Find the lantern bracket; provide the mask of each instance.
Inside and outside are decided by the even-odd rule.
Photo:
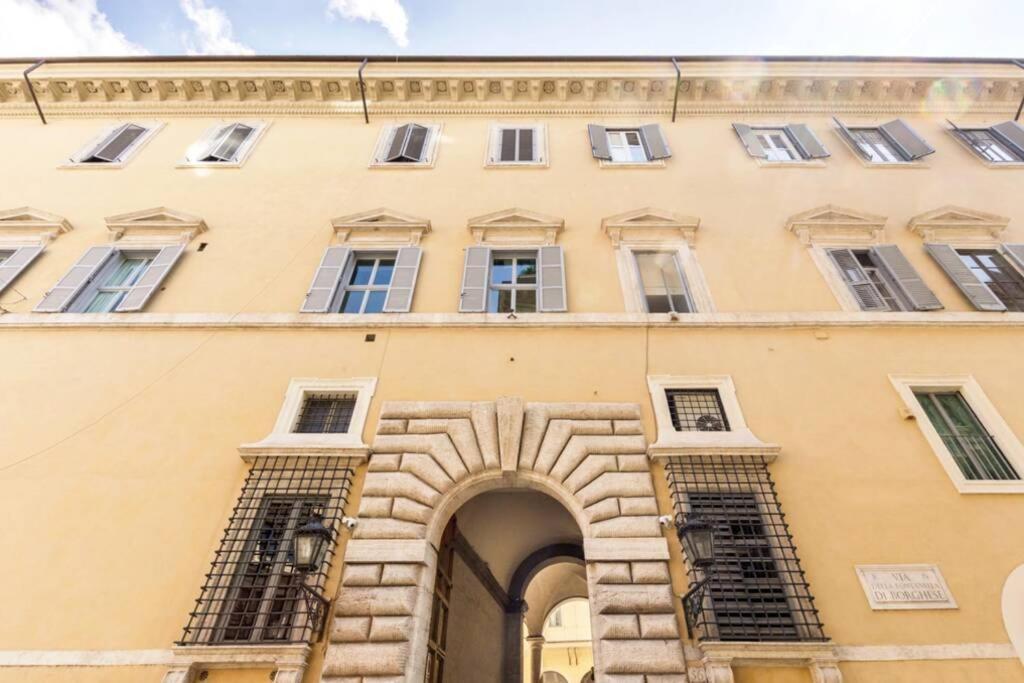
[[[305,574],[303,574],[300,586],[305,600],[308,617],[312,626],[313,642],[317,642],[322,638],[326,621],[326,616],[329,610],[329,601],[319,592],[305,583]]]

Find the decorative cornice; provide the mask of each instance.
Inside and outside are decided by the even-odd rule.
[[[786,223],[786,229],[796,235],[804,245],[836,244],[879,244],[883,239],[886,217],[881,216],[828,204],[790,217]]]
[[[166,240],[186,244],[199,234],[209,230],[202,218],[164,207],[157,207],[150,209],[132,212],[109,217],[105,220],[112,239],[122,241],[139,241]]]
[[[416,246],[425,234],[431,232],[431,224],[429,220],[420,218],[382,207],[372,210],[333,219],[331,222],[339,243],[356,245],[389,242],[401,242]]]
[[[973,113],[1011,113],[1024,93],[1024,73],[1010,64],[899,62],[775,62],[726,60],[685,63],[679,85],[680,113],[783,111],[855,113],[915,111]],[[186,114],[198,110],[254,114],[361,115],[361,99],[356,64],[330,63],[247,62],[140,63],[49,63],[32,73],[32,85],[48,116],[133,112]],[[677,76],[671,64],[602,61],[504,63],[372,62],[365,71],[366,98],[372,114],[573,113],[671,112]],[[0,113],[34,115],[33,100],[21,76],[25,65],[0,66]]]
[[[684,241],[691,244],[695,241],[697,230],[700,224],[700,218],[680,215],[670,211],[649,207],[639,209],[605,218],[601,221],[602,229],[616,247],[623,243],[631,244],[660,243],[671,241]]]
[[[71,230],[72,226],[68,220],[61,216],[30,207],[20,207],[13,209],[0,211],[0,241],[7,242],[30,241],[44,244]]]
[[[907,226],[910,231],[921,237],[927,242],[972,242],[989,244],[997,242],[1007,227],[1010,219],[1006,217],[952,205],[947,205],[911,218]]]
[[[553,245],[557,240],[558,235],[564,228],[564,219],[518,208],[512,208],[469,219],[467,226],[477,244],[510,244]]]

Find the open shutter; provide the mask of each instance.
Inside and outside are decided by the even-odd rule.
[[[1018,269],[1024,272],[1024,244],[1003,244],[1002,246],[1004,252],[1010,260],[1014,262]],[[2,289],[2,279],[0,279],[0,289]]]
[[[978,310],[987,311],[1005,311],[1006,307],[988,288],[985,284],[978,280],[971,271],[962,261],[956,251],[948,245],[942,244],[925,244],[925,248],[933,258],[968,299]]]
[[[861,148],[853,134],[838,118],[833,117],[834,124],[836,124],[841,135],[846,139],[857,154],[866,160],[870,160],[870,156]]]
[[[592,150],[593,157],[597,159],[606,160],[611,160],[611,155],[608,143],[606,127],[594,124],[588,124],[588,133]]]
[[[660,124],[646,124],[639,128],[649,160],[657,160],[670,158],[672,154],[661,128]]]
[[[398,250],[391,281],[383,309],[384,312],[409,312],[414,293],[421,257],[421,249],[417,247],[406,247]]]
[[[209,156],[218,161],[228,162],[235,161],[242,146],[254,131],[252,127],[242,124],[235,124],[228,127],[227,133],[221,138],[215,148],[211,151]]]
[[[124,154],[147,130],[143,127],[133,124],[127,124],[116,131],[110,139],[102,144],[100,148],[93,153],[91,157],[106,162],[117,162]]]
[[[887,271],[916,310],[921,311],[939,310],[943,308],[942,304],[905,257],[896,245],[881,245],[873,248],[873,253]]]
[[[300,311],[309,313],[316,312],[327,312],[336,293],[350,256],[351,251],[348,247],[334,246],[327,248],[315,274]]]
[[[394,129],[392,135],[390,146],[386,154],[385,160],[389,162],[397,161],[401,160],[406,141],[413,124],[405,124]]]
[[[429,129],[423,126],[411,124],[407,143],[403,152],[403,156],[408,160],[416,162],[424,161],[425,157],[426,145]]]
[[[857,300],[862,310],[867,311],[886,311],[890,309],[862,269],[857,261],[856,257],[850,249],[830,249],[828,252],[838,269],[842,277]]]
[[[509,128],[505,128],[500,130],[498,159],[503,162],[512,162],[516,161],[516,152],[517,148],[516,139],[516,129]]]
[[[766,153],[764,148],[755,134],[752,127],[744,124],[733,123],[732,127],[742,142],[751,157],[760,158],[766,158]]]
[[[112,246],[105,245],[88,248],[85,253],[44,297],[34,310],[38,312],[61,312],[69,306],[73,299],[82,289],[98,272],[111,256],[114,251]]]
[[[533,128],[521,128],[518,132],[518,161],[523,162],[530,162],[535,161],[537,156],[535,150],[535,137]]]
[[[5,260],[0,265],[0,293],[23,272],[23,271],[43,250],[43,246],[25,246],[17,249]]]
[[[175,245],[162,248],[149,266],[136,283],[117,306],[115,312],[130,312],[142,310],[148,301],[159,287],[177,262],[184,250],[185,245]]]
[[[820,159],[830,157],[830,154],[813,132],[810,127],[804,124],[792,124],[784,127],[786,133],[790,139],[799,150],[805,159]]]
[[[917,160],[936,151],[906,123],[901,119],[897,119],[879,126],[879,130],[901,153],[907,160]]]
[[[486,306],[488,277],[490,262],[490,251],[489,247],[473,246],[466,248],[459,307],[459,312],[485,312]]]
[[[564,254],[561,246],[545,246],[539,248],[539,293],[538,310],[542,312],[558,312],[567,310],[565,284]]]
[[[1001,141],[1009,146],[1024,160],[1024,128],[1018,123],[1014,121],[1007,121],[991,127],[989,131]]]

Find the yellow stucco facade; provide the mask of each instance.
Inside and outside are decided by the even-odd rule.
[[[679,86],[671,62],[371,62],[365,70],[370,123],[364,123],[355,62],[224,61],[53,62],[31,74],[47,123],[43,126],[20,77],[27,64],[0,64],[0,128],[6,141],[0,201],[0,254],[35,243],[46,247],[0,294],[0,515],[6,564],[0,588],[0,682],[255,681],[374,683],[423,681],[430,603],[450,516],[473,551],[455,549],[453,615],[463,595],[494,608],[494,616],[451,624],[453,683],[504,680],[501,597],[530,553],[558,543],[582,547],[583,559],[522,599],[535,611],[571,597],[590,597],[597,680],[618,683],[714,682],[1024,681],[1020,602],[1003,599],[1004,583],[1024,559],[1024,488],[1004,480],[1002,493],[956,481],[927,433],[928,419],[902,398],[892,378],[949,388],[969,377],[989,402],[971,407],[1013,467],[1024,435],[1024,312],[978,311],[923,247],[926,242],[995,252],[1024,241],[1024,164],[987,164],[948,127],[985,129],[1012,118],[1024,92],[1024,70],[999,62],[683,62]],[[344,459],[352,469],[341,503],[355,529],[339,524],[322,591],[331,604],[323,638],[300,645],[208,642],[177,646],[250,472],[271,457]],[[725,654],[688,633],[682,603],[692,577],[672,525],[658,525],[687,494],[666,472],[686,458],[763,459],[825,631],[814,643],[730,643]],[[184,244],[184,253],[141,312],[86,313],[33,311],[90,246]],[[334,244],[375,252],[418,244],[422,254],[409,313],[300,313],[326,248]],[[553,244],[563,253],[566,312],[461,313],[465,249],[480,244],[530,253]],[[273,434],[292,381],[375,378],[362,431],[348,442],[240,448]],[[819,257],[832,247],[869,248],[896,244],[943,310],[884,312],[852,310],[840,275]],[[752,442],[677,439],[658,417],[658,376],[690,387],[728,377],[740,414],[724,400],[730,423],[746,422]],[[855,567],[868,565],[935,565],[956,605],[947,609],[872,609]],[[662,249],[684,247],[684,273],[696,312],[648,313],[631,277],[628,248]],[[403,517],[396,501],[416,498],[383,477],[423,451],[443,463],[437,433],[481,462]],[[867,128],[901,118],[936,151],[913,163],[870,165],[842,137],[832,117]],[[733,125],[807,124],[831,155],[819,161],[775,165],[750,157]],[[659,163],[618,166],[595,159],[587,124],[617,129],[658,123],[672,156]],[[243,163],[229,167],[182,165],[186,152],[212,125],[244,120],[265,126]],[[133,121],[163,124],[119,168],[67,161],[108,126]],[[384,128],[412,122],[439,128],[430,164],[370,168]],[[487,165],[494,123],[542,127],[546,163],[519,168]],[[119,235],[107,219],[156,207],[200,219],[206,231],[140,225]],[[330,221],[381,208],[411,224],[383,243],[371,224],[345,236]],[[639,454],[643,492],[587,496],[588,487]],[[554,475],[577,439],[587,458],[619,458],[574,488]],[[510,227],[471,231],[472,219],[515,207]],[[540,471],[558,422],[569,424],[554,465]],[[645,208],[637,221],[614,237],[605,220]],[[661,591],[622,608],[619,585]],[[42,238],[47,221],[22,206],[65,219],[70,229]],[[403,586],[402,608],[384,609],[386,586]],[[548,428],[530,459],[531,424]],[[560,225],[558,230],[534,229],[538,214]],[[617,499],[611,520],[593,510]],[[1021,277],[1010,250],[1003,265]]]

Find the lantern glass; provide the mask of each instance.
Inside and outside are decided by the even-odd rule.
[[[324,526],[321,516],[313,514],[307,523],[296,531],[293,542],[293,555],[295,568],[302,572],[314,572],[319,571],[325,557],[328,545],[331,538],[331,531]]]
[[[709,567],[715,563],[714,544],[714,534],[713,527],[708,523],[699,519],[691,519],[677,529],[677,533],[685,551],[688,559],[694,567],[704,569]]]

